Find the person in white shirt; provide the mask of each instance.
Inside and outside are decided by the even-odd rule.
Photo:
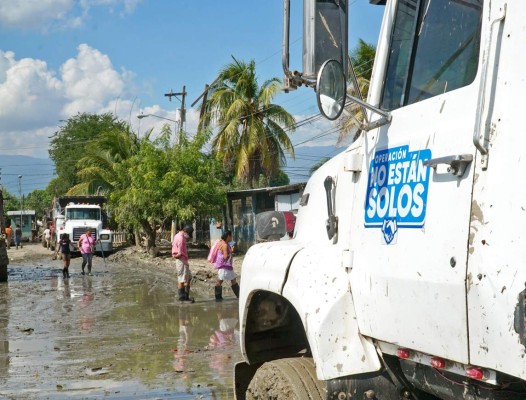
[[[44,231],[43,234],[43,235],[45,242],[45,247],[48,249],[50,249],[51,241],[51,235],[49,227],[49,224]]]

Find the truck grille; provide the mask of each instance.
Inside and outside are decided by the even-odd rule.
[[[86,228],[84,227],[76,227],[78,228],[73,228],[73,237],[70,239],[75,242],[79,240],[80,236],[86,232]],[[96,229],[92,229],[94,230],[91,230],[92,236],[96,239],[98,238]]]

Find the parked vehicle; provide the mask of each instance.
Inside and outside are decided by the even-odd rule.
[[[83,233],[89,228],[93,235],[98,241],[95,248],[96,252],[110,253],[113,249],[112,243],[113,233],[109,228],[107,215],[103,207],[106,200],[104,196],[63,196],[54,199],[51,210],[53,223],[52,248],[54,249],[62,234],[67,233],[72,241],[71,246],[71,250],[75,252],[79,251],[77,245],[78,240]]]
[[[526,399],[526,248],[522,226],[526,226],[525,189],[518,178],[526,168],[526,141],[520,109],[525,85],[526,1],[493,0],[370,0],[385,7],[367,103],[347,92],[347,82],[354,80],[351,67],[347,72],[347,0],[323,1],[305,0],[303,72],[291,72],[288,68],[288,26],[285,30],[284,65],[288,90],[303,85],[315,87],[321,114],[333,120],[351,108],[344,105],[367,109],[358,140],[315,172],[304,190],[293,240],[263,243],[251,247],[245,257],[239,303],[241,348],[245,361],[235,366],[236,399],[320,399],[511,400]]]

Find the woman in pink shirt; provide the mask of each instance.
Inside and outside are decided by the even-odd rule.
[[[236,297],[239,297],[239,292],[240,288],[236,279],[237,275],[233,270],[232,253],[232,249],[229,243],[232,239],[232,232],[228,230],[222,234],[214,264],[218,272],[218,275],[215,290],[215,301],[222,301],[222,284],[225,279],[231,281],[231,287]]]
[[[82,266],[82,270],[81,275],[85,275],[85,269],[86,263],[88,266],[88,276],[92,276],[91,270],[92,268],[92,259],[95,246],[96,242],[95,238],[91,234],[90,229],[87,229],[85,234],[81,235],[78,241],[78,247],[81,253],[83,259]]]

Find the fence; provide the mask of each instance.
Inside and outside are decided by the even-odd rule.
[[[128,241],[128,234],[126,231],[123,231],[119,232],[113,232],[113,240],[112,242],[113,246],[121,246],[127,243]]]

